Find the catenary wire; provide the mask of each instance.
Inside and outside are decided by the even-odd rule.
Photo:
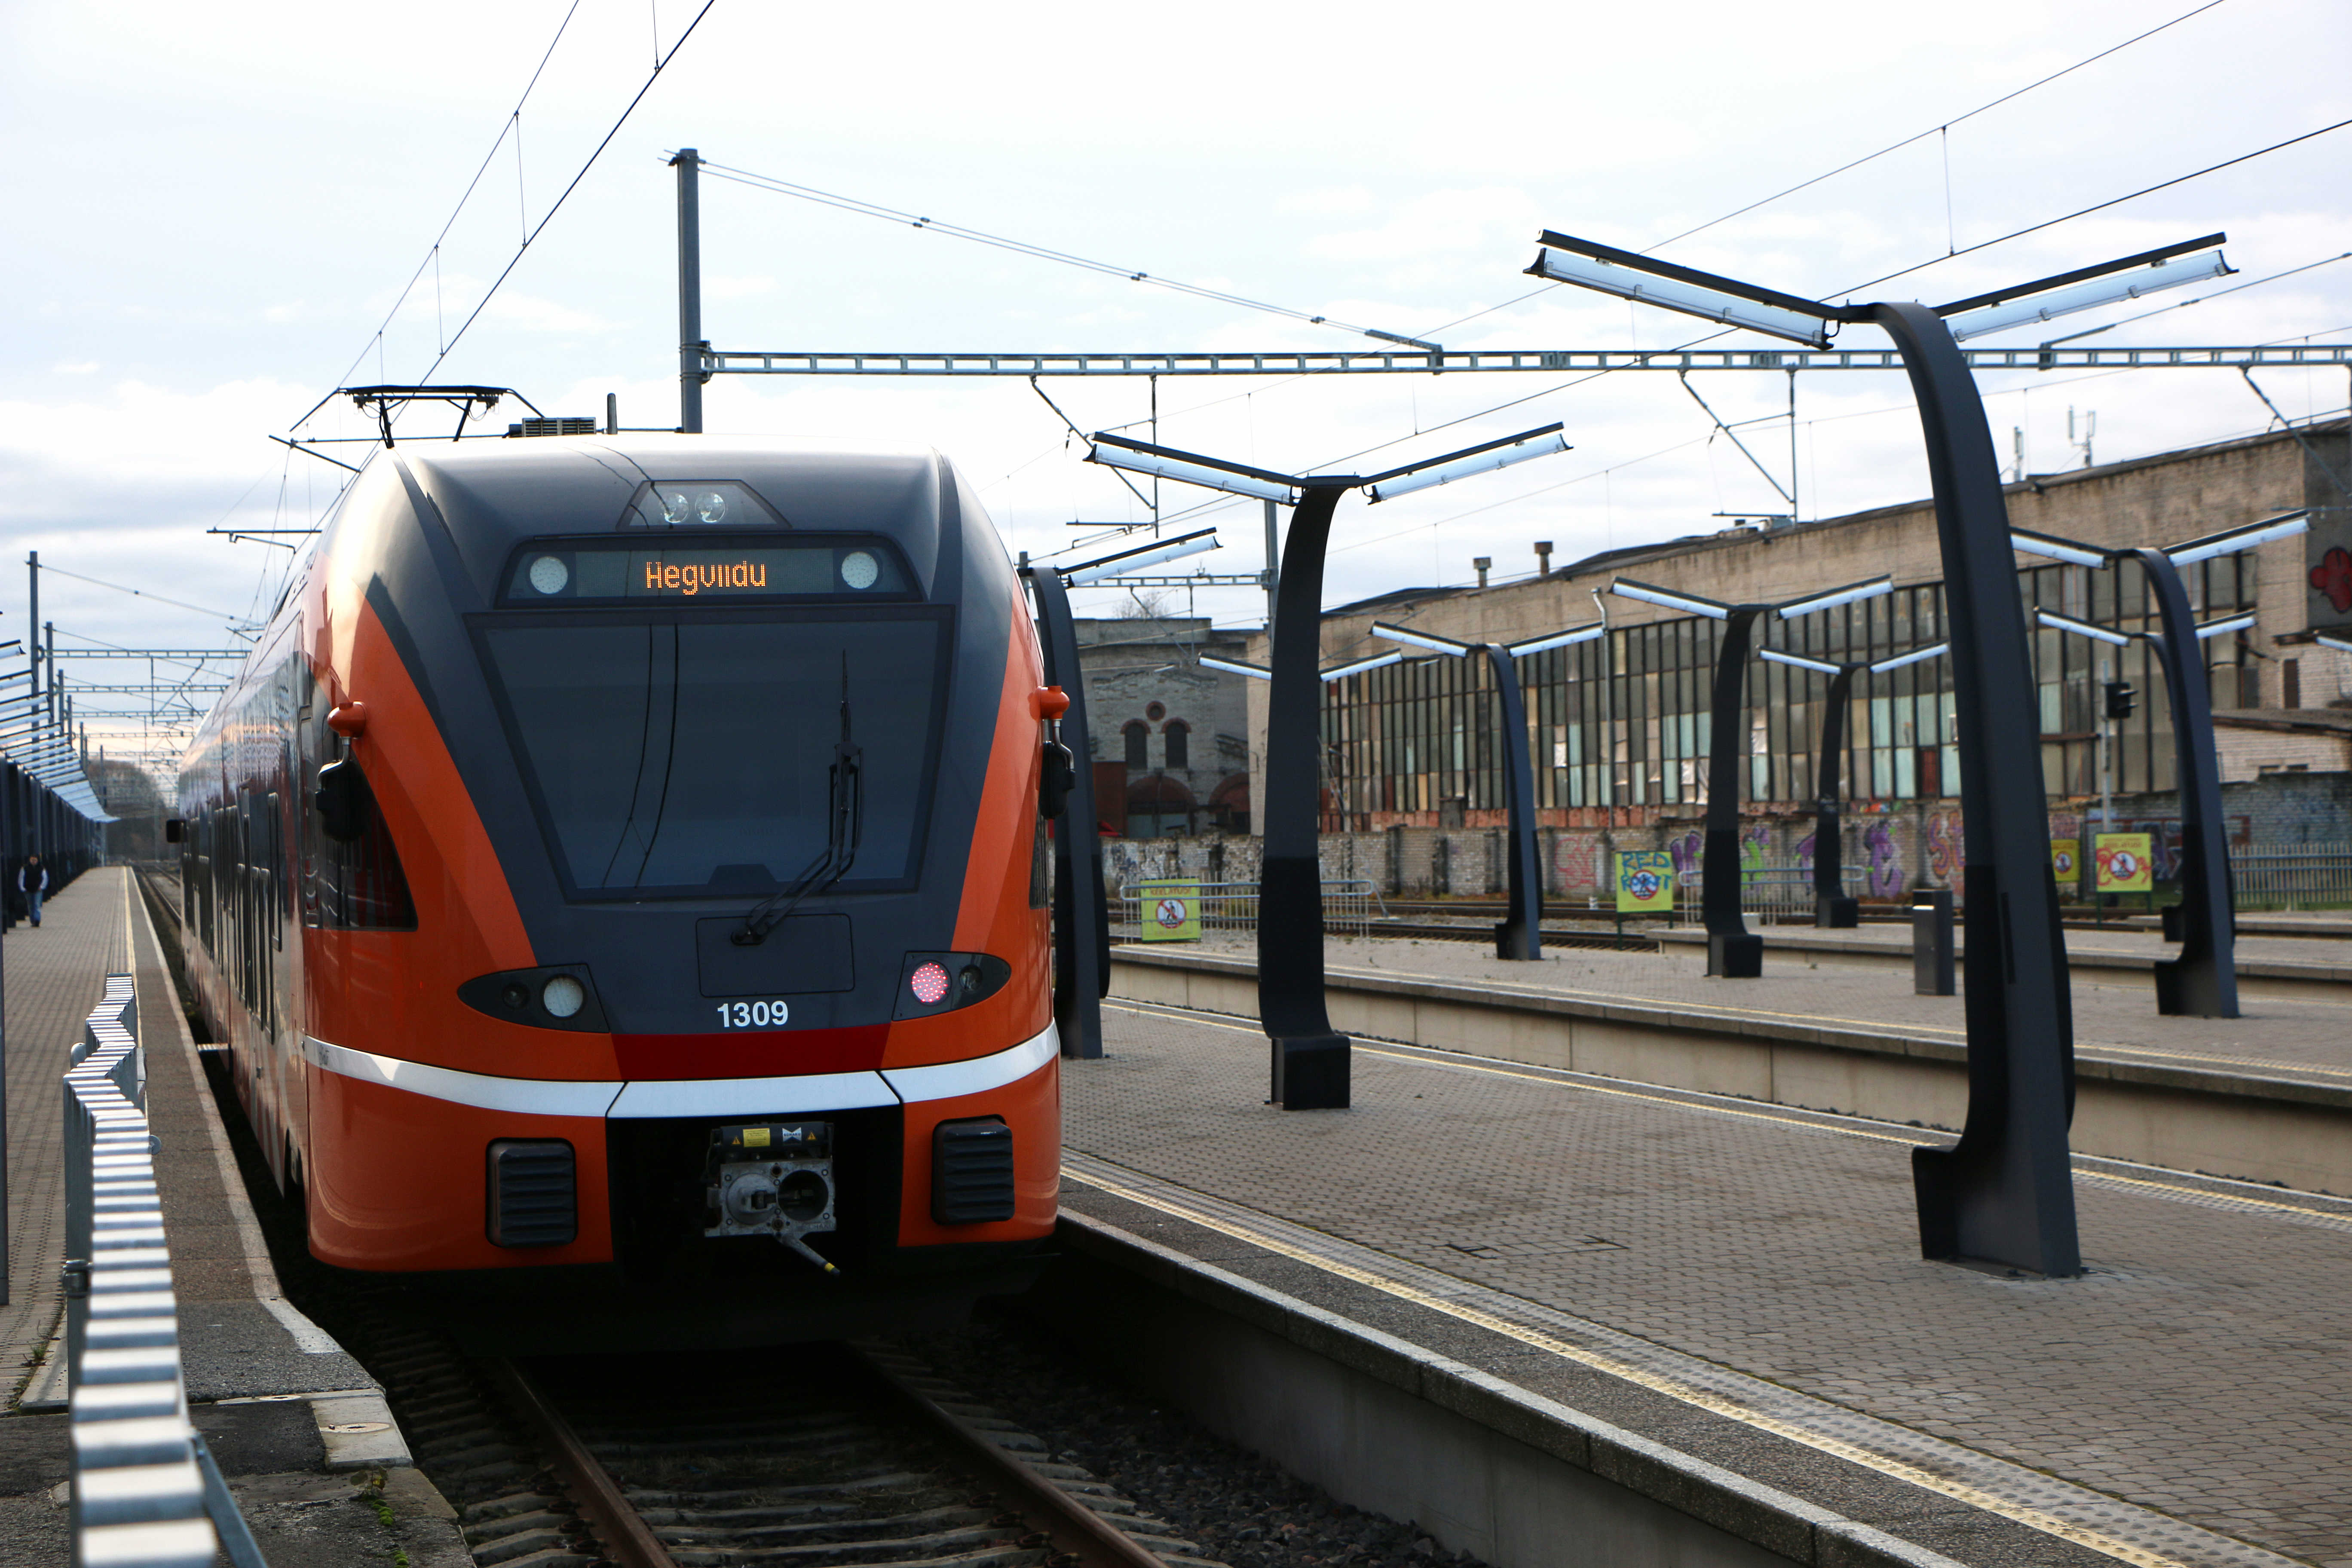
[[[718,1],[707,0],[670,48],[655,63],[649,75],[536,226],[532,226],[505,267],[423,374],[427,380],[449,355],[521,261],[532,244],[553,220],[646,97]]]
[[[1041,245],[940,221],[850,196],[825,192],[761,174],[706,161],[701,167],[713,176],[773,194],[780,194],[862,216],[871,216],[1085,270],[1303,322],[1392,341],[1399,337],[1336,319],[1085,258]]]
[[[436,265],[440,248],[509,132],[518,128],[520,116],[578,7],[579,0],[572,1],[517,102],[447,219],[383,319],[340,378],[337,384],[348,384],[352,374],[376,345],[428,267]]]

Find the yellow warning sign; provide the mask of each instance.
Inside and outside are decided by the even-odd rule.
[[[1665,851],[1622,851],[1617,854],[1616,908],[1621,912],[1664,911],[1672,908],[1674,875],[1672,854]]]
[[[2151,891],[2153,884],[2152,834],[2100,834],[2095,839],[2096,890],[2102,892]]]
[[[1189,880],[1147,880],[1139,884],[1141,937],[1146,942],[1196,941],[1201,935],[1198,881]]]
[[[2063,887],[2074,887],[2080,881],[2079,858],[2079,844],[2077,840],[2054,838],[2050,841],[2052,863],[2054,880]]]

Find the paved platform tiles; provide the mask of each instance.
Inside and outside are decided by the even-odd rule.
[[[1116,1001],[1106,1005],[1106,1058],[1065,1066],[1069,1204],[1299,1294],[1376,1294],[1344,1310],[1411,1339],[1415,1318],[1438,1321],[1444,1352],[1965,1561],[2205,1565],[2352,1561],[2352,1204],[2081,1160],[2077,1194],[2087,1276],[2069,1282],[2011,1279],[1919,1260],[1908,1159],[1913,1130],[1402,1047],[1358,1046],[1352,1111],[1286,1114],[1265,1105],[1266,1048],[1255,1025]],[[1463,1317],[1465,1304],[1535,1334],[1535,1343]],[[2098,1537],[2104,1551],[2069,1543],[2066,1530]]]
[[[48,902],[40,931],[18,926],[5,937],[7,992],[12,1305],[0,1310],[0,1348],[12,1370],[15,1412],[0,1419],[0,1564],[65,1562],[69,1446],[66,1415],[41,1412],[63,1397],[53,1351],[63,1245],[60,1075],[109,973],[134,973],[147,1065],[149,1118],[161,1145],[155,1163],[179,1309],[182,1361],[196,1426],[206,1434],[269,1562],[280,1568],[385,1559],[402,1549],[415,1568],[457,1568],[468,1563],[446,1501],[412,1471],[398,1430],[330,1432],[329,1426],[372,1426],[387,1416],[373,1380],[326,1334],[284,1301],[153,930],[125,867],[87,872]],[[390,1509],[390,1524],[362,1493],[370,1489]]]
[[[1907,969],[1810,964],[1801,954],[1773,952],[1769,927],[1762,977],[1732,981],[1706,976],[1703,949],[1640,952],[1553,947],[1538,962],[1497,960],[1487,943],[1373,938],[1327,938],[1328,972],[1471,983],[1495,989],[1668,1002],[1685,1007],[1857,1028],[1884,1028],[1964,1042],[1961,998],[1916,995]],[[2339,1085],[2352,1083],[2352,986],[2340,1000],[2247,1000],[2237,1020],[2168,1017],[2158,1015],[2147,976],[2084,969],[2071,976],[2076,1049],[2138,1061],[2255,1068]],[[1245,933],[1211,933],[1196,943],[1137,944],[1144,951],[1207,952],[1255,960],[1255,936]]]

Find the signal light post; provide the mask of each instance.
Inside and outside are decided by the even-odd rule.
[[[2182,827],[2179,913],[2168,909],[2166,937],[2182,944],[2179,957],[2156,963],[2155,985],[2159,1015],[2228,1018],[2240,1016],[2234,963],[2234,919],[2210,689],[2200,643],[2207,638],[2247,628],[2255,623],[2252,613],[2197,625],[2179,568],[2305,532],[2308,515],[2300,510],[2173,546],[2112,551],[2044,535],[2012,530],[2011,542],[2018,551],[2096,569],[2130,558],[2141,563],[2158,610],[2158,631],[2125,634],[2046,611],[2036,611],[2041,625],[2122,647],[2137,637],[2152,646],[2164,674],[2172,728]],[[2106,682],[2104,710],[2110,721],[2131,717],[2136,694],[2127,681]]]
[[[1949,619],[1965,827],[1965,905],[1971,945],[2005,955],[2006,962],[1968,967],[1969,1117],[1958,1144],[1912,1152],[1923,1255],[1987,1260],[2053,1277],[2081,1273],[2067,1132],[2072,1103],[2072,1039],[2065,1011],[2066,965],[2051,867],[2032,675],[1996,452],[1958,338],[2133,297],[2147,286],[2183,282],[2227,269],[2218,250],[2180,259],[2222,241],[2218,235],[1937,306],[1892,301],[1836,305],[1772,290],[1546,230],[1532,274],[1825,349],[1835,324],[1877,324],[1894,340],[1916,395],[1931,473]]]
[[[1258,994],[1261,1024],[1271,1044],[1271,1100],[1287,1110],[1345,1109],[1351,1096],[1350,1041],[1331,1028],[1325,996],[1324,925],[1319,858],[1320,645],[1322,579],[1329,531],[1338,503],[1357,488],[1373,503],[1569,449],[1556,424],[1371,476],[1288,475],[1102,434],[1097,434],[1087,460],[1293,506],[1294,511],[1280,559],[1273,625],[1258,923]]]

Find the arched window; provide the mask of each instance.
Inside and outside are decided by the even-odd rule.
[[[1125,745],[1125,765],[1131,771],[1146,771],[1149,767],[1147,750],[1150,728],[1140,720],[1129,721],[1121,728]]]
[[[1165,767],[1171,771],[1183,771],[1189,769],[1189,726],[1182,720],[1171,720],[1163,727]]]

